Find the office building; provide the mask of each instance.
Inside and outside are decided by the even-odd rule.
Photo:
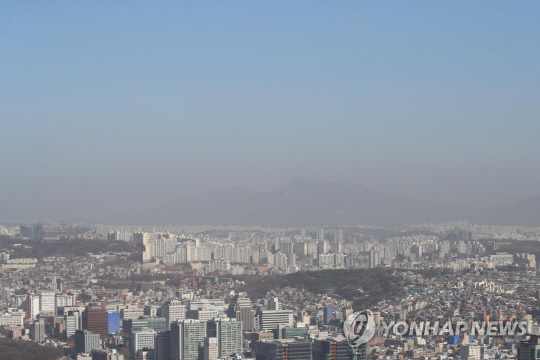
[[[461,356],[463,360],[480,360],[481,358],[481,351],[480,346],[470,344],[460,345],[460,356]]]
[[[127,305],[127,306],[120,310],[120,317],[123,319],[137,319],[142,316],[144,315],[144,308],[134,305]]]
[[[256,360],[311,360],[312,356],[311,341],[281,340],[275,340],[273,341],[257,341],[255,344]]]
[[[277,328],[281,330],[279,338],[284,339],[291,339],[297,337],[299,337],[304,338],[308,333],[308,327],[304,326],[292,327],[285,327],[281,326]]]
[[[83,312],[82,317],[83,329],[90,331],[95,334],[99,334],[102,339],[107,338],[108,334],[108,313],[102,306],[91,305],[86,307],[85,311]]]
[[[204,357],[204,340],[206,336],[206,323],[195,320],[183,320],[171,323],[171,342],[170,340],[171,346],[170,355],[172,360],[202,360]]]
[[[232,297],[228,308],[227,315],[229,318],[233,318],[237,320],[242,322],[242,329],[245,331],[250,331],[254,329],[255,325],[255,321],[254,312],[252,308],[252,304],[251,300],[247,297],[246,293],[240,293]]]
[[[49,315],[55,315],[56,313],[56,294],[53,292],[43,292],[45,293],[41,293],[39,297],[40,301],[40,313],[46,314]]]
[[[69,306],[75,306],[76,304],[76,295],[58,295],[57,293],[56,298],[56,308],[55,312],[59,308],[61,308]]]
[[[279,299],[276,297],[272,297],[274,298],[270,298],[268,302],[268,310],[280,310]]]
[[[540,359],[540,335],[530,335],[528,339],[519,343],[517,347],[517,360],[531,360]]]
[[[77,329],[77,320],[75,316],[73,315],[66,315],[64,316],[66,337],[70,337],[74,335]]]
[[[324,325],[329,325],[330,321],[332,320],[333,312],[333,308],[327,306],[323,308],[323,321]]]
[[[199,299],[197,300],[190,300],[188,303],[188,311],[207,310],[214,310],[219,314],[223,314],[224,310],[224,301],[221,299]]]
[[[157,334],[156,331],[150,328],[144,328],[138,331],[137,331],[132,334],[132,339],[130,343],[131,351],[134,355],[137,351],[142,350],[149,350],[154,349],[155,339]]]
[[[155,338],[154,351],[154,360],[170,360],[171,334],[171,331],[158,332]]]
[[[77,330],[74,335],[75,345],[75,349],[76,353],[89,353],[95,349],[101,349],[100,342],[100,334],[95,334],[90,331],[84,330]]]
[[[242,345],[242,322],[229,318],[217,318],[207,322],[207,334],[209,337],[216,338],[218,349],[218,356],[219,358],[231,356],[234,354],[242,354],[243,350]]]
[[[214,337],[206,337],[204,343],[204,360],[217,360],[218,358],[218,342],[216,338]]]
[[[30,339],[36,342],[44,342],[45,340],[45,324],[43,320],[41,320],[33,323],[30,329]]]
[[[26,314],[28,319],[33,319],[37,317],[38,314],[39,316],[40,310],[40,299],[38,295],[34,294],[27,294],[26,299]]]
[[[200,309],[202,310],[197,310],[195,313],[195,317],[197,320],[204,321],[208,321],[217,317],[218,315],[218,313],[214,310],[204,310]]]
[[[348,342],[345,338],[334,339],[333,337],[328,339],[315,339],[313,343],[313,360],[350,360],[353,356],[353,351]],[[364,344],[357,349],[357,359],[366,359],[366,345]]]
[[[166,319],[167,326],[167,330],[171,330],[170,324],[177,321],[186,319],[186,306],[181,303],[182,302],[177,300],[173,300],[166,304],[160,307],[160,316]]]
[[[279,324],[286,327],[292,327],[294,324],[293,310],[262,310],[259,315],[260,327],[261,331],[270,331],[278,328]]]

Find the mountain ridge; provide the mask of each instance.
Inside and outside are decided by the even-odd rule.
[[[461,210],[455,207],[437,204],[404,196],[386,194],[370,190],[360,186],[348,186],[332,182],[318,182],[311,179],[298,177],[272,191],[255,191],[243,188],[232,188],[224,191],[212,190],[202,194],[187,196],[163,205],[144,210],[140,213],[118,219],[119,223],[166,225],[201,225],[205,224],[220,225],[255,225],[276,226],[353,225],[357,224],[387,226],[397,226],[434,221],[449,221],[463,218]]]

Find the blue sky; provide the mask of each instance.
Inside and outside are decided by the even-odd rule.
[[[234,186],[271,190],[298,175],[348,184],[361,184],[376,190],[437,201],[485,205],[540,193],[539,143],[540,47],[540,3],[536,1],[342,1],[242,2],[44,1],[1,2],[0,10],[0,164],[2,170],[0,199],[11,209],[0,214],[5,219],[48,215],[54,218],[73,212],[90,217],[107,202],[117,204],[111,213],[123,207],[143,207],[191,193]]]

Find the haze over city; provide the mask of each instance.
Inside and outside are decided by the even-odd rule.
[[[538,100],[540,85],[538,34],[538,2],[524,1],[518,6],[506,1],[474,2],[300,2],[275,4],[246,2],[201,3],[97,2],[3,2],[0,13],[2,59],[0,158],[1,217],[7,221],[100,219],[133,210],[141,211],[215,189],[248,188],[255,191],[275,191],[297,177],[306,177],[316,182],[330,182],[462,208],[464,219],[471,208],[478,211],[540,194]]]
[[[0,1],[0,341],[1,360],[540,360],[540,176],[540,46],[540,1],[366,1],[103,1]]]

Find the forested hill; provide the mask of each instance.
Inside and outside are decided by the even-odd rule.
[[[347,270],[343,269],[302,272],[278,276],[245,276],[241,278],[247,282],[244,289],[253,298],[261,298],[271,289],[277,290],[285,287],[289,287],[306,290],[313,293],[335,295],[353,301],[354,310],[371,306],[387,297],[403,294],[403,288],[397,284],[401,278],[399,274],[394,274],[394,269],[384,268],[376,268],[374,269],[363,269]]]

